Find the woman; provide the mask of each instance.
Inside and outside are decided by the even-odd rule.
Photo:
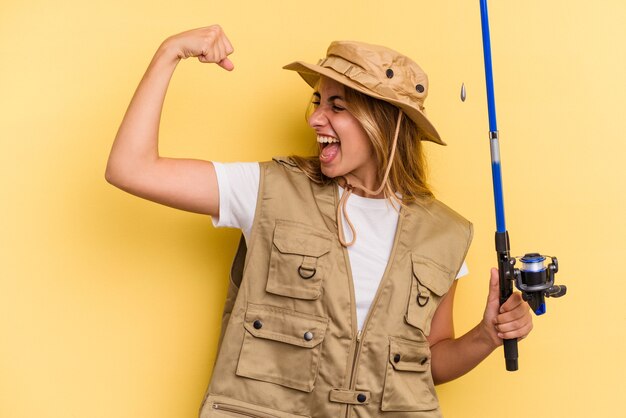
[[[229,71],[235,67],[228,57],[234,50],[220,26],[211,26],[171,36],[160,46],[133,98],[115,139],[106,172],[107,181],[133,194],[177,208],[210,215],[218,225],[242,228],[248,249],[244,266],[234,266],[234,273],[243,269],[243,277],[233,277],[213,376],[201,413],[202,417],[248,416],[299,417],[378,416],[401,417],[441,416],[434,385],[457,378],[472,369],[507,338],[524,338],[533,327],[528,307],[517,293],[499,307],[497,270],[492,269],[489,294],[483,318],[477,326],[458,339],[454,336],[452,309],[456,284],[472,235],[471,224],[431,196],[425,178],[421,139],[444,144],[422,111],[429,84],[426,75],[413,61],[390,49],[356,42],[334,42],[318,66],[299,62],[284,67],[298,72],[315,89],[309,123],[318,136],[319,156],[279,158],[271,162],[227,165],[204,161],[163,158],[158,155],[158,124],[167,86],[177,64],[182,58],[197,57],[202,63],[215,63]]]

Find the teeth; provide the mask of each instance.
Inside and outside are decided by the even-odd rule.
[[[320,143],[337,143],[340,141],[336,138],[325,136],[318,135],[317,138],[317,142]]]

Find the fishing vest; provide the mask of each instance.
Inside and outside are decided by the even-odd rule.
[[[302,418],[441,417],[431,372],[431,355],[427,338],[432,318],[441,299],[448,290],[463,262],[472,237],[472,228],[469,222],[433,198],[401,209],[391,255],[362,329],[358,332],[353,284],[347,250],[338,242],[336,213],[339,198],[336,184],[324,186],[313,183],[287,158],[260,164],[259,194],[250,240],[245,257],[241,246],[235,258],[223,319],[220,346],[211,381],[200,412],[200,418],[252,417],[267,418]]]

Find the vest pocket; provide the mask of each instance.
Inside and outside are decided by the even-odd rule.
[[[241,417],[262,418],[310,418],[307,416],[288,413],[252,404],[238,400],[218,395],[209,395],[200,415],[201,418]]]
[[[447,292],[451,285],[454,278],[452,272],[444,267],[426,258],[412,254],[412,279],[410,293],[407,310],[405,317],[407,323],[419,329],[427,336],[430,332],[431,321],[442,297]]]
[[[260,305],[249,303],[246,311],[244,325],[245,333],[236,372],[238,376],[246,377],[272,383],[306,392],[312,392],[318,371],[321,348],[329,319],[273,306]]]
[[[438,402],[431,373],[430,362],[431,357],[428,342],[417,342],[395,337],[389,337],[389,354],[381,407],[382,411],[424,411],[435,410],[438,406]]]
[[[331,247],[330,237],[319,230],[308,225],[286,220],[277,220],[274,232],[266,291],[273,294],[307,300],[314,300],[319,298],[321,294],[321,285],[328,269],[327,261],[322,257],[329,252]]]

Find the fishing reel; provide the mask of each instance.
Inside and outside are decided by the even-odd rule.
[[[510,260],[511,266],[514,266],[517,258],[522,263],[521,268],[513,268],[513,274],[516,287],[521,291],[523,299],[527,301],[536,315],[543,315],[546,311],[545,297],[550,297],[557,298],[565,295],[567,290],[565,285],[555,285],[554,277],[558,270],[558,261],[556,257],[542,255],[538,253],[528,253],[521,257],[512,257]],[[550,263],[546,266],[545,264],[546,258],[550,258]]]

